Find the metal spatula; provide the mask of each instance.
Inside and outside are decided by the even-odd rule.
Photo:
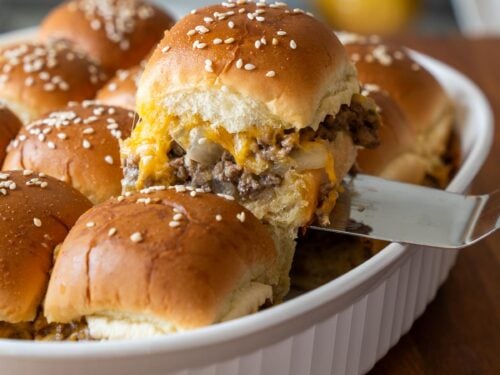
[[[359,236],[374,239],[443,248],[461,248],[471,245],[492,233],[500,227],[500,189],[491,194],[476,196],[466,196],[429,188],[394,182],[366,175],[358,175],[345,181],[346,191],[340,196],[328,227],[313,226],[312,229],[323,230]]]

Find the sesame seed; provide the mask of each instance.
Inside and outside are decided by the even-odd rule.
[[[273,38],[272,40],[272,44],[276,46],[276,44],[277,46],[279,42],[277,38]]]
[[[88,228],[92,228],[96,226],[96,223],[94,222],[88,222],[87,224],[86,222],[86,227]]]
[[[24,170],[23,172],[23,176],[29,176],[33,174],[33,171],[31,170]]]
[[[254,18],[259,22],[263,22],[265,21],[265,17],[261,16],[258,16]]]
[[[64,133],[59,133],[58,132],[57,137],[62,140],[66,140],[67,139],[67,135]]]
[[[130,237],[131,241],[135,243],[139,243],[143,241],[143,237],[141,233],[139,232],[134,232]]]
[[[112,156],[108,155],[104,157],[105,162],[108,164],[113,165],[114,161]]]
[[[117,232],[117,229],[113,227],[114,228],[111,228],[108,232],[108,236],[110,237],[114,236]]]
[[[297,45],[295,41],[293,40],[291,40],[290,43],[290,47],[295,50],[297,47]]]
[[[198,25],[200,26],[196,26],[195,29],[198,33],[203,34],[205,34],[209,32],[210,30],[206,27],[202,25]]]
[[[234,38],[230,37],[232,38],[228,38],[223,42],[226,44],[231,44],[235,42],[235,38]]]
[[[236,63],[236,65],[237,69],[241,69],[243,66],[243,61],[242,59],[238,59]]]
[[[182,220],[184,216],[180,213],[178,213],[174,215],[173,218],[174,221],[178,221]]]
[[[213,44],[216,45],[218,45],[222,43],[223,41],[222,39],[218,38],[217,38],[213,40]]]
[[[55,143],[50,141],[50,142],[47,143],[48,148],[51,149],[55,149],[56,147]]]
[[[217,196],[225,199],[230,201],[234,201],[236,199],[233,196],[225,194],[217,194]]]
[[[170,46],[166,46],[161,49],[162,53],[166,53],[170,51],[171,47]]]
[[[260,40],[256,40],[258,41],[255,41],[255,47],[256,49],[260,49],[260,48],[262,44]]]
[[[242,212],[236,215],[236,217],[240,222],[244,223],[246,219],[246,215],[244,211],[242,211]]]
[[[170,223],[169,221],[169,225],[171,228],[175,228],[180,226],[182,224],[178,221],[171,221]]]
[[[206,43],[199,43],[199,42],[196,44],[196,48],[201,49],[203,49],[208,46],[207,45]]]
[[[188,36],[191,36],[195,35],[196,31],[194,30],[189,30],[187,33]]]
[[[87,140],[85,140],[87,139],[83,140],[82,144],[83,148],[88,149],[92,148],[91,147],[91,143]]]
[[[87,128],[83,130],[82,133],[85,134],[91,134],[95,133],[95,130],[92,128]]]
[[[244,68],[246,69],[244,70],[251,71],[252,71],[256,69],[256,66],[252,64],[248,63],[249,64],[245,64]]]
[[[42,222],[39,218],[35,217],[34,219],[33,217],[33,222],[36,227],[40,227],[42,226]]]
[[[204,17],[204,20],[205,22],[210,24],[210,23],[214,22],[214,19],[210,17]]]
[[[197,196],[197,192],[195,191],[191,191],[190,194],[191,197],[196,197]]]
[[[281,30],[277,32],[277,35],[280,36],[286,36],[287,34],[288,33],[282,30]]]
[[[266,73],[266,77],[271,78],[275,77],[276,75],[275,71],[269,71]]]
[[[233,21],[229,21],[228,23],[228,27],[231,29],[233,29],[235,25]]]
[[[216,215],[215,218],[217,222],[218,220],[218,222],[222,221],[222,216],[220,215]]]
[[[205,70],[208,72],[214,72],[213,66],[213,62],[210,59],[206,59],[208,60],[205,60]]]
[[[48,182],[44,181],[45,182],[41,182],[40,187],[43,189],[47,187],[48,186]]]

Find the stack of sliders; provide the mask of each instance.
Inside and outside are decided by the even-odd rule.
[[[152,186],[181,184],[235,199],[249,210],[270,229],[279,252],[280,272],[278,299],[282,298],[289,290],[289,272],[298,231],[315,220],[325,223],[334,207],[343,178],[354,164],[358,147],[371,148],[377,146],[379,119],[374,101],[361,95],[356,72],[339,40],[327,26],[302,10],[293,10],[279,2],[268,4],[261,2],[238,1],[223,3],[194,11],[176,24],[165,36],[147,63],[139,84],[136,109],[141,120],[122,149],[125,171],[124,187],[131,192]]]
[[[0,275],[0,293],[5,293],[7,305],[0,305],[0,336],[61,339],[115,339],[149,337],[188,330],[240,317],[281,301],[289,289],[289,272],[299,230],[315,220],[326,224],[341,188],[341,180],[351,169],[360,150],[360,170],[410,182],[403,161],[417,161],[426,167],[416,168],[415,182],[421,183],[427,175],[436,176],[450,133],[452,113],[446,96],[434,79],[402,50],[375,46],[373,38],[361,43],[349,42],[350,57],[333,32],[309,14],[279,3],[228,2],[193,11],[167,32],[148,62],[137,86],[136,107],[140,120],[134,125],[135,115],[125,109],[88,101],[55,107],[22,130],[11,144],[4,168],[35,169],[39,172],[4,172],[0,200],[3,221],[22,220],[3,235],[9,246],[0,250],[0,267],[10,267]],[[106,2],[82,0],[61,7],[69,18],[75,13],[92,30],[77,36],[111,38],[104,24],[114,17],[121,20],[120,4],[144,4],[125,0]],[[362,261],[373,250],[372,244],[342,242],[342,252],[350,252],[349,267]],[[318,279],[327,274],[318,264],[331,265],[332,260],[308,251],[306,270],[317,272]],[[15,315],[10,298],[22,290],[31,293],[29,308],[16,307],[28,313]],[[43,267],[32,273],[39,276],[28,289],[20,280],[26,280],[23,267],[43,258]],[[104,63],[108,74],[137,65],[148,52],[127,62]],[[35,198],[22,198],[21,210],[11,210],[17,203],[4,200],[15,197],[21,185],[28,195],[41,191]],[[45,176],[45,172],[69,183],[99,205],[94,206],[69,186]],[[107,45],[127,52],[125,37]],[[46,191],[54,182],[59,188],[55,203]],[[115,78],[126,80],[141,68],[132,68],[127,75],[118,71]],[[30,249],[43,247],[42,257],[33,258],[33,251],[25,251],[24,244]],[[52,218],[67,230],[52,234]],[[47,38],[77,38],[68,31]],[[117,162],[120,140],[124,176]],[[427,111],[417,112],[415,103],[425,102]],[[350,58],[357,63],[363,89]],[[55,327],[56,335],[37,327]],[[126,192],[118,196],[121,177]],[[51,22],[44,23],[45,34],[49,35]],[[106,53],[94,54],[103,63]],[[367,151],[381,143],[381,151]],[[115,9],[105,15],[103,9]]]
[[[337,34],[345,46],[351,59],[355,63],[364,94],[375,100],[382,120],[380,131],[380,146],[374,150],[360,150],[357,162],[358,169],[363,173],[408,183],[429,185],[443,188],[447,185],[458,162],[459,156],[453,152],[454,147],[453,124],[455,115],[452,103],[437,80],[408,53],[406,49],[386,44],[378,36],[363,36],[344,32]],[[311,290],[345,273],[362,263],[387,244],[380,242],[318,232],[311,232],[300,239],[292,273],[294,287],[301,290]]]

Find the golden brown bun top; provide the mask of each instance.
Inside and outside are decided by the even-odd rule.
[[[122,173],[120,164],[119,145],[119,140],[129,136],[135,121],[134,112],[118,107],[107,106],[91,102],[84,102],[80,104],[74,104],[51,113],[23,128],[19,134],[11,144],[3,166],[3,170],[28,169],[44,173],[69,183],[95,203],[102,202],[110,197],[120,194]]]
[[[0,101],[0,163],[3,163],[6,153],[6,149],[11,140],[16,136],[19,130],[22,126],[22,124],[16,115],[11,111]]]
[[[70,101],[80,101],[93,98],[100,87],[104,84],[106,77],[99,66],[83,54],[74,51],[67,42],[58,41],[44,45],[37,43],[21,43],[5,47],[0,50],[0,99],[4,100],[15,113],[26,123],[52,110],[66,105]]]
[[[271,4],[244,2],[224,3],[196,10],[182,19],[166,34],[148,63],[141,79],[138,95],[138,112],[144,117],[150,109],[150,102],[163,101],[166,96],[179,94],[192,90],[196,92],[212,88],[219,90],[226,88],[237,96],[232,101],[242,101],[240,111],[246,111],[246,106],[254,106],[250,112],[260,112],[267,122],[280,121],[280,126],[302,128],[324,121],[324,114],[333,106],[323,101],[339,91],[351,91],[349,79],[355,79],[355,73],[341,44],[328,26],[303,11],[290,9],[281,3]],[[234,125],[230,132],[242,131],[253,124]],[[168,110],[176,111],[174,102]]]
[[[443,110],[448,110],[450,106],[450,100],[442,87],[432,74],[420,65],[407,53],[405,49],[379,43],[370,43],[369,38],[367,43],[357,44],[353,42],[345,46],[350,57],[356,66],[360,83],[365,86],[366,92],[380,91],[389,95],[402,110],[409,120],[409,124],[416,133],[424,132],[435,125],[438,120],[443,114]],[[370,39],[376,41],[379,39]]]
[[[136,102],[136,96],[138,85],[138,83],[144,69],[143,66],[137,66],[127,70],[118,70],[115,75],[115,77],[108,82],[98,93],[96,97],[96,100],[104,104],[118,106],[132,110],[135,110]]]
[[[159,8],[145,1],[137,0],[74,0],[63,3],[53,10],[42,23],[40,31],[41,38],[45,40],[56,39],[63,39],[72,41],[80,48],[102,64],[105,70],[109,73],[137,65],[163,37],[164,31],[170,28],[174,22],[171,16]]]
[[[413,183],[421,183],[422,171],[417,171],[440,155],[446,147],[453,120],[453,106],[445,91],[432,74],[414,60],[404,48],[385,44],[378,36],[361,36],[354,34],[342,33],[339,37],[344,43],[349,56],[355,64],[362,87],[362,93],[373,98],[379,107],[382,120],[380,132],[381,145],[376,150],[359,150],[358,163],[362,172]]]
[[[69,231],[80,215],[91,207],[91,203],[83,196],[68,185],[52,178],[39,175],[29,171],[0,172],[0,321],[15,323],[34,319],[41,301],[45,293],[52,264],[52,254],[55,247],[63,241]]]
[[[179,328],[187,329],[210,324],[217,321],[227,300],[236,289],[254,280],[269,284],[266,273],[276,260],[276,252],[273,241],[265,228],[251,213],[234,202],[206,193],[198,193],[194,196],[172,190],[158,190],[151,188],[141,193],[118,199],[114,198],[94,208],[81,217],[63,244],[52,275],[45,303],[45,313],[49,321],[67,322],[81,317],[106,313],[120,317],[128,314],[158,321],[168,322]]]

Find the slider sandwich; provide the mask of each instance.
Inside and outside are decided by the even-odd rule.
[[[125,171],[124,188],[132,191],[158,184],[174,185],[182,184],[233,197],[252,212],[256,217],[272,227],[279,249],[283,270],[289,270],[298,229],[316,220],[326,223],[335,203],[342,180],[354,163],[358,147],[373,147],[378,144],[377,129],[379,120],[374,103],[361,95],[356,72],[343,47],[330,29],[311,15],[297,9],[292,10],[282,3],[259,3],[240,1],[223,3],[194,11],[176,24],[165,36],[148,62],[139,84],[136,107],[141,120],[122,149]],[[283,295],[288,289],[288,277],[281,281]]]
[[[16,115],[11,111],[7,107],[4,103],[0,101],[0,163],[2,163],[5,157],[7,147],[11,141],[17,134],[19,130],[22,126],[22,124]]]
[[[122,168],[120,164],[119,141],[129,136],[135,121],[135,116],[134,112],[118,107],[102,105],[92,101],[85,101],[81,103],[74,103],[50,113],[26,126],[11,143],[3,166],[4,170],[30,169],[37,172],[41,172],[66,182],[74,187],[96,204],[121,193]]]
[[[380,131],[380,147],[370,152],[361,149],[357,162],[362,172],[408,183],[421,184],[429,178],[444,188],[448,182],[451,166],[450,160],[446,160],[452,136],[455,117],[455,110],[451,101],[441,85],[432,74],[411,57],[406,49],[384,44],[379,38],[362,36],[341,32],[340,37],[357,69],[363,92],[377,102],[382,120]]]
[[[73,46],[63,41],[59,41],[45,44],[35,42],[14,44],[0,49],[0,99],[26,124],[50,111],[66,105],[71,101],[80,101],[94,98],[97,92],[105,82],[107,78],[100,66],[83,53],[73,50]]]
[[[40,309],[48,284],[55,249],[62,243],[68,232],[80,215],[91,207],[91,203],[83,196],[65,183],[46,176],[26,171],[0,172],[0,338],[35,339],[78,339],[85,328],[77,322],[70,325],[48,325],[41,314]]]
[[[40,36],[42,40],[67,40],[73,42],[79,48],[101,64],[108,74],[112,74],[119,69],[126,69],[139,64],[163,37],[164,31],[170,28],[174,22],[173,18],[163,10],[147,1],[137,0],[70,0],[61,4],[46,16],[40,27]]]
[[[189,330],[237,318],[254,312],[273,302],[280,271],[276,266],[277,253],[272,239],[266,228],[248,211],[234,202],[216,196],[179,186],[174,189],[155,187],[144,190],[140,193],[114,198],[90,210],[79,219],[62,245],[48,288],[44,313],[50,323],[68,323],[85,319],[88,325],[90,337],[94,339],[120,339],[143,338]]]

